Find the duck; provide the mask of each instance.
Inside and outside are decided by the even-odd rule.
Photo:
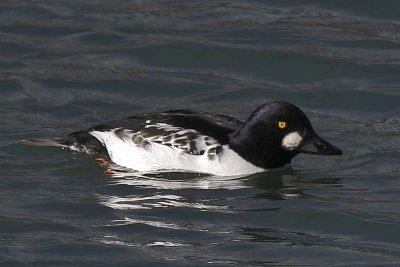
[[[319,155],[342,155],[342,151],[319,136],[313,128],[311,122],[302,110],[293,104],[282,101],[270,101],[256,108],[244,122],[231,116],[180,109],[140,114],[127,117],[123,119],[104,122],[88,128],[71,133],[64,137],[58,138],[32,138],[23,140],[24,144],[30,145],[59,147],[90,154],[96,157],[104,157],[119,166],[140,172],[179,171],[205,173],[221,176],[247,175],[275,168],[279,168],[289,164],[294,157],[301,153]]]

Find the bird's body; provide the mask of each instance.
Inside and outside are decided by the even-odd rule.
[[[299,152],[298,148],[309,142],[308,137],[315,137],[325,145],[329,145],[330,153],[324,154],[339,154],[340,150],[319,138],[314,132],[307,118],[301,110],[291,104],[283,102],[270,102],[258,108],[245,123],[229,116],[185,110],[175,110],[158,113],[149,113],[133,116],[120,120],[106,122],[82,131],[74,132],[63,138],[43,139],[28,139],[25,143],[36,145],[59,146],[99,156],[105,156],[118,165],[139,171],[174,170],[209,173],[220,175],[238,175],[249,174],[285,165]],[[318,154],[318,149],[309,153]],[[284,127],[279,123],[286,123]]]

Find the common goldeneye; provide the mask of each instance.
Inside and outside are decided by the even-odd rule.
[[[160,113],[147,113],[107,122],[94,126],[86,130],[74,132],[63,138],[42,139],[38,138],[24,140],[24,144],[61,147],[107,158],[118,165],[142,172],[162,170],[180,170],[221,175],[238,175],[256,173],[267,169],[280,167],[290,163],[291,159],[300,153],[324,155],[341,155],[342,151],[317,135],[305,114],[296,106],[287,102],[273,101],[258,107],[244,123],[232,117],[204,112],[195,112],[187,110],[172,110]]]

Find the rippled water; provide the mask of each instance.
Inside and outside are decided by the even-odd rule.
[[[39,1],[5,0],[0,3],[0,234],[0,265],[6,266],[321,266],[399,266],[400,259],[400,1],[305,1],[58,1]],[[137,174],[122,172],[109,173],[89,156],[50,148],[27,147],[18,142],[25,137],[62,136],[72,131],[109,119],[114,119],[141,112],[175,108],[187,108],[229,114],[244,120],[256,106],[270,100],[283,100],[295,103],[303,108],[320,134],[345,151],[342,157],[298,156],[290,166],[246,177],[217,177],[200,174],[176,173]]]

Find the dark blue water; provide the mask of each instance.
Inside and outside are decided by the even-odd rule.
[[[0,266],[400,266],[400,1],[349,0],[343,1],[243,1],[39,1],[5,0],[0,5]],[[298,156],[290,166],[245,177],[218,177],[201,174],[175,173],[159,173],[143,175],[122,172],[110,174],[88,155],[55,149],[23,146],[19,141],[28,137],[62,136],[105,120],[116,119],[137,113],[175,108],[187,108],[232,115],[244,120],[256,106],[271,100],[285,100],[302,107],[319,133],[344,151],[341,157]]]

